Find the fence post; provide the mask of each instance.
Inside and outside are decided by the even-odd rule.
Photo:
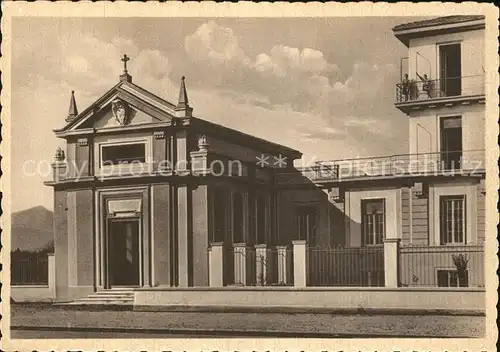
[[[384,241],[384,275],[385,287],[389,287],[393,288],[399,286],[399,274],[398,276],[399,268],[399,248],[400,238],[385,238]]]
[[[288,279],[289,275],[288,270],[288,246],[286,245],[278,245],[277,247],[276,245],[277,253],[277,272],[278,276],[277,279],[277,283],[282,284],[288,284]]]
[[[306,287],[307,281],[307,255],[306,240],[292,240],[293,248],[293,252],[294,284],[295,287]]]
[[[247,252],[246,243],[233,243],[234,251],[234,284],[239,285],[247,285]]]
[[[48,284],[50,292],[52,299],[56,300],[56,286],[55,265],[55,257],[54,253],[49,253],[48,255],[47,253],[48,261]]]
[[[255,251],[256,259],[255,263],[256,285],[259,286],[263,286],[267,284],[268,277],[268,273],[269,259],[268,252],[266,244],[255,244]]]
[[[209,287],[223,287],[223,276],[224,271],[223,262],[223,249],[224,247],[222,242],[218,242],[216,243],[212,243],[209,249]]]

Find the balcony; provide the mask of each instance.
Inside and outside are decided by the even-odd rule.
[[[484,75],[473,75],[475,76],[458,77],[432,80],[428,80],[422,77],[417,80],[411,80],[396,84],[396,107],[406,113],[412,110],[416,110],[424,108],[433,108],[439,106],[449,106],[459,104],[469,105],[472,102],[484,102],[485,86]]]
[[[335,183],[347,181],[369,180],[407,177],[436,176],[483,175],[485,171],[484,150],[467,150],[465,151],[457,151],[415,154],[404,154],[380,157],[349,159],[329,161],[320,161],[311,166],[296,169],[292,172],[280,173],[276,175],[276,184],[281,185],[295,185],[311,183]]]

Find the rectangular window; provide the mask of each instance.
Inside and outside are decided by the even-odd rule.
[[[441,152],[442,156],[441,161],[441,168],[448,170],[460,169],[461,165],[462,153],[462,121],[461,116],[454,116],[452,117],[445,117],[441,118]]]
[[[362,245],[375,245],[382,244],[385,237],[385,199],[370,199],[368,200],[362,200]]]
[[[145,143],[130,143],[132,144],[110,145],[103,145],[101,148],[101,162],[103,166],[110,165],[126,164],[137,163],[144,163],[146,158]]]
[[[459,42],[454,44],[439,45],[440,67],[440,82],[441,96],[457,96],[461,94],[461,47]]]
[[[297,218],[298,240],[306,240],[309,245],[313,246],[317,245],[317,219],[316,208],[312,206],[299,206],[297,209]]]
[[[468,287],[468,271],[463,272],[460,276],[457,270],[437,270],[437,279],[438,287]]]
[[[461,244],[465,244],[465,223],[466,219],[465,212],[465,198],[464,194],[459,196],[441,196],[440,199],[440,244],[452,244],[456,243]]]

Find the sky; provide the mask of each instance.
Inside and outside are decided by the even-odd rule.
[[[177,99],[181,75],[185,76],[190,105],[195,116],[300,150],[304,156],[298,165],[307,165],[315,161],[408,153],[408,117],[394,107],[395,85],[400,79],[399,59],[407,55],[407,48],[392,35],[394,25],[417,20],[411,17],[288,18],[27,18],[13,19],[11,103],[12,169],[12,212],[39,205],[53,209],[53,188],[42,185],[48,179],[56,147],[64,147],[64,141],[56,138],[52,130],[63,126],[68,112],[70,93],[74,89],[79,112],[83,110],[118,82],[124,64],[119,60],[123,54],[129,55],[128,69],[136,84],[174,103]]]

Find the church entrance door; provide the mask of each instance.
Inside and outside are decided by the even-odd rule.
[[[139,219],[109,219],[108,246],[108,264],[109,286],[113,287],[134,286],[139,286],[139,273],[140,267],[139,244]]]

